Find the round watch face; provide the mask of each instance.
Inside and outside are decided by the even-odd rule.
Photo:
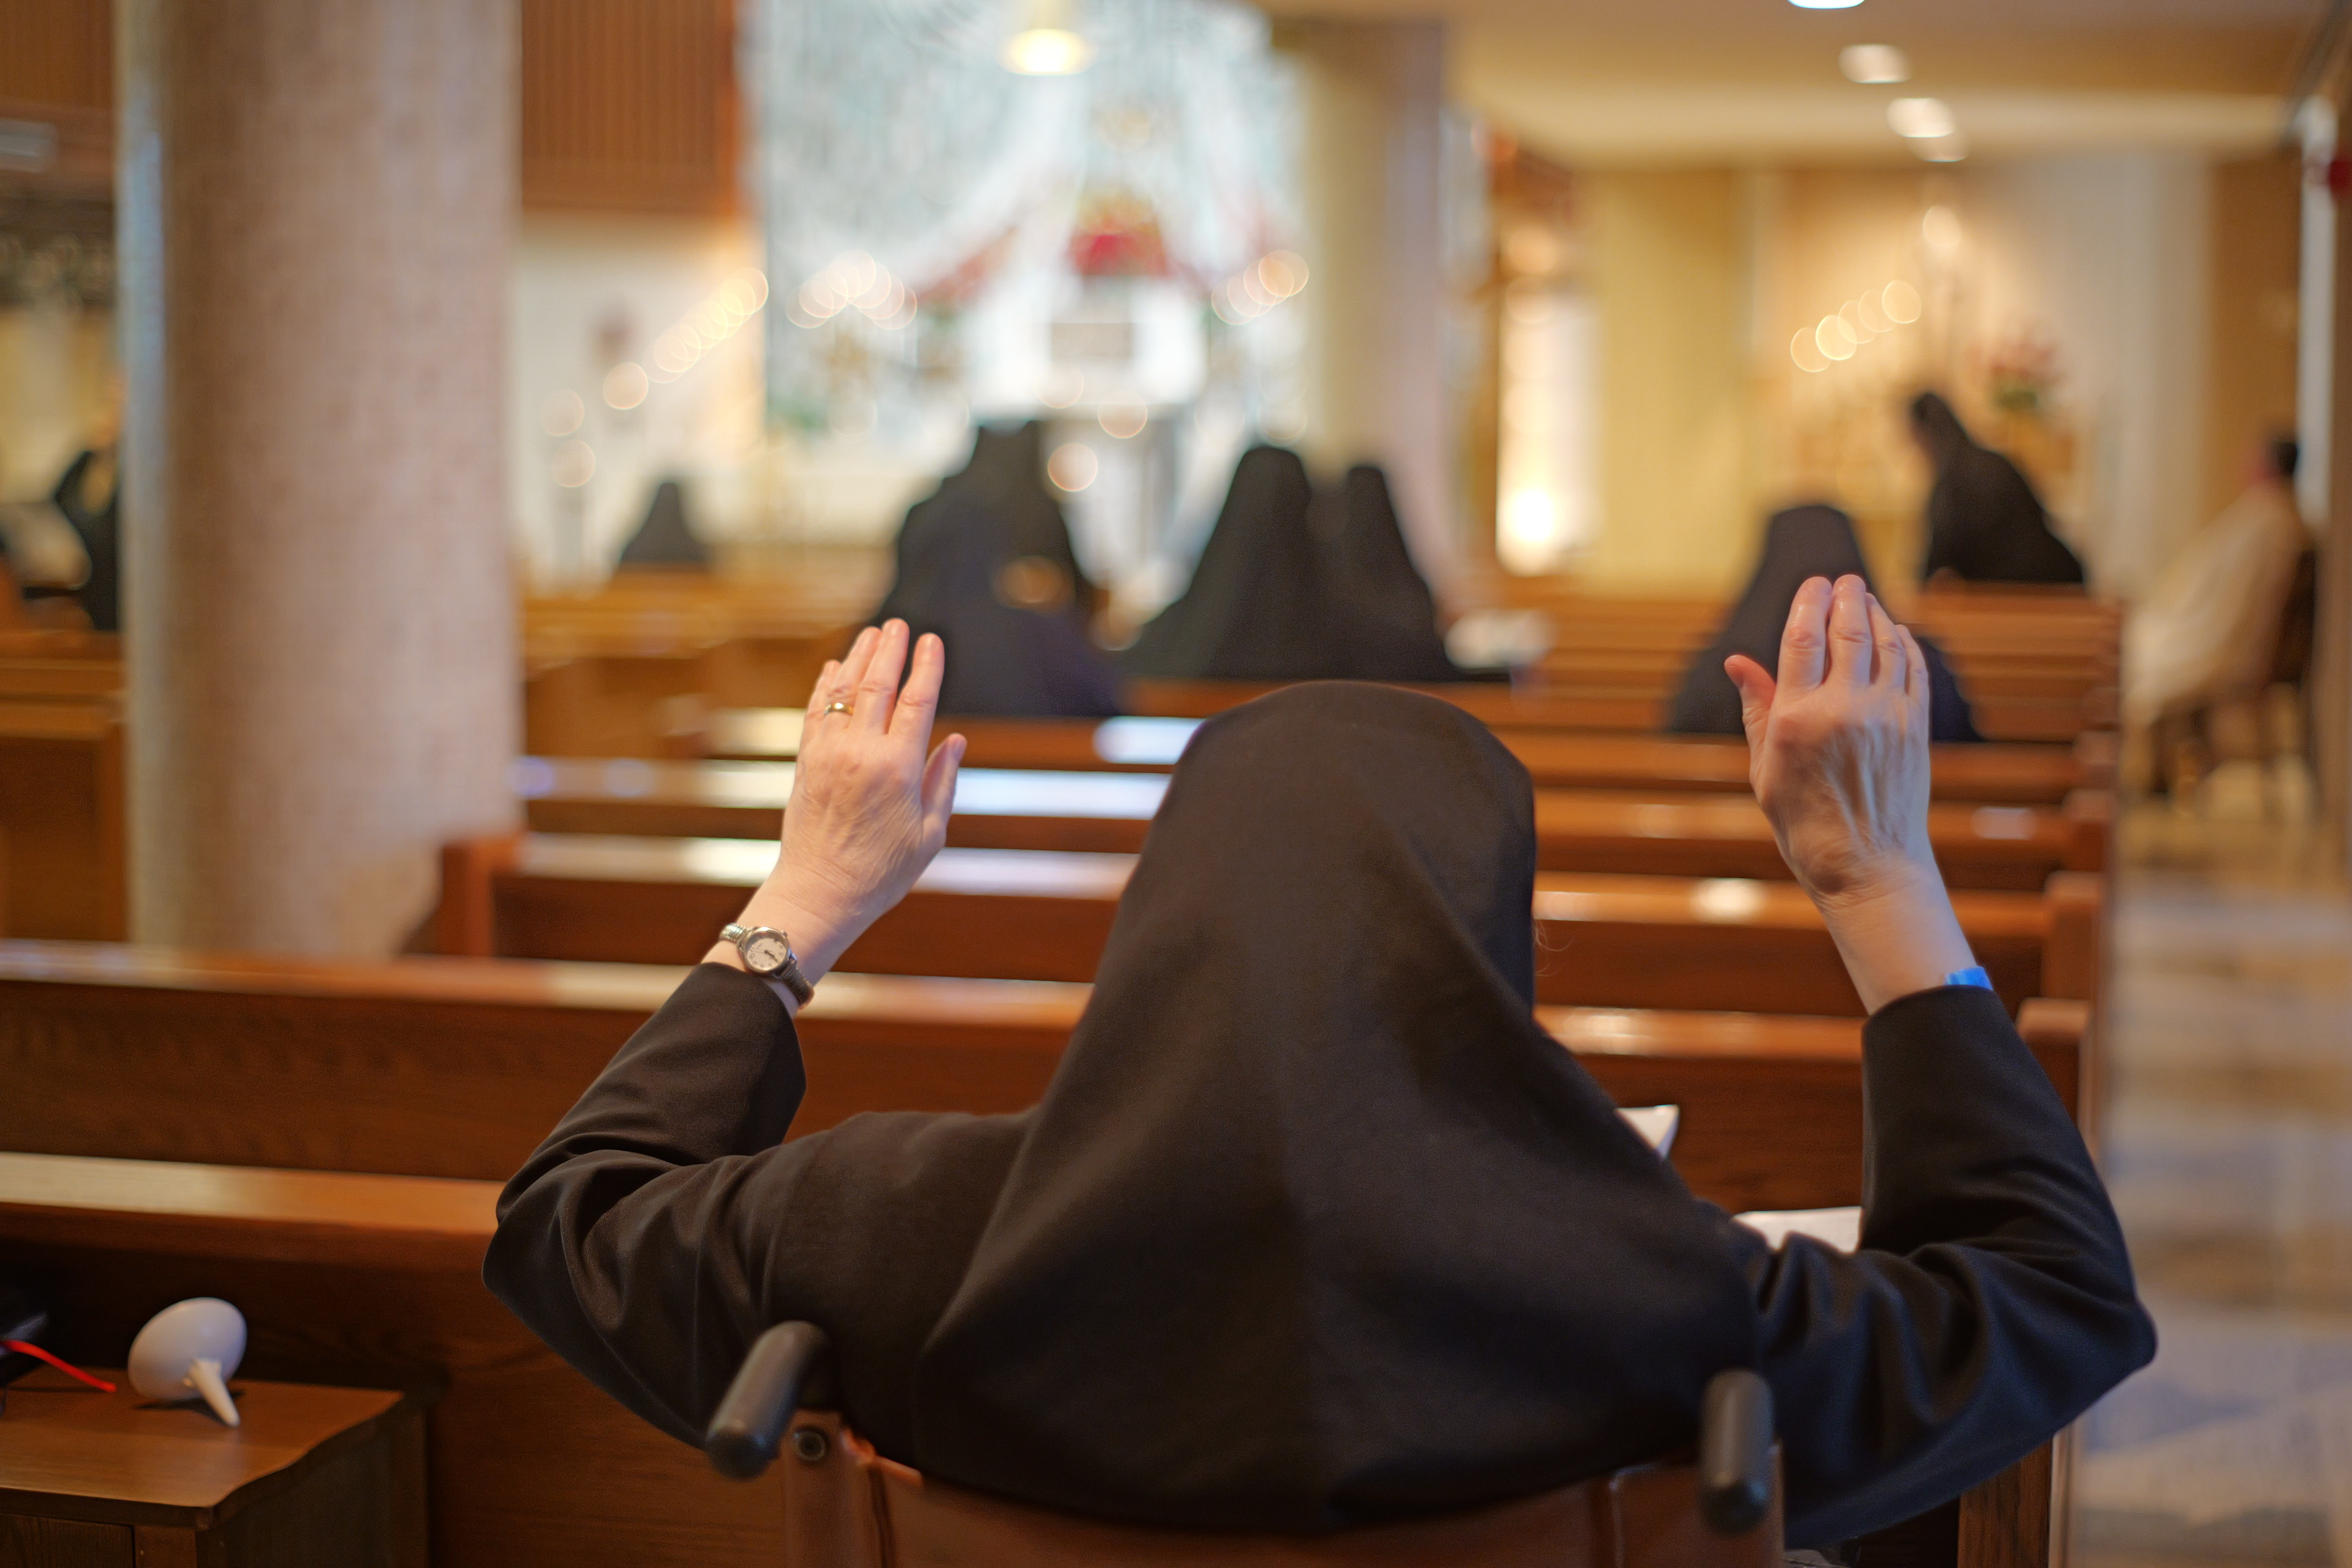
[[[782,933],[768,931],[754,934],[744,942],[740,950],[748,966],[752,972],[763,974],[773,973],[782,968],[790,955],[790,948]]]

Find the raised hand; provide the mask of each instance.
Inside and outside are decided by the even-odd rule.
[[[1822,910],[1866,1005],[1873,1010],[1894,997],[1940,984],[1944,975],[1972,964],[1936,866],[1926,829],[1929,795],[1929,682],[1925,658],[1910,631],[1895,624],[1856,575],[1836,582],[1812,578],[1797,594],[1784,634],[1777,679],[1744,655],[1727,659],[1726,671],[1740,692],[1750,752],[1750,781],[1792,873]]]
[[[792,938],[804,973],[814,982],[877,919],[902,899],[943,844],[965,739],[952,734],[933,747],[929,742],[945,667],[941,639],[928,634],[915,644],[908,667],[908,627],[896,619],[861,633],[843,660],[826,663],[809,699],[778,863],[740,923],[779,927]],[[734,948],[721,942],[708,955],[713,962],[738,963]]]

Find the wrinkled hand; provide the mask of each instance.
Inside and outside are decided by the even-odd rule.
[[[1817,898],[1840,899],[1934,865],[1926,830],[1930,785],[1928,678],[1925,658],[1910,632],[1894,622],[1856,575],[1835,583],[1812,578],[1796,595],[1783,637],[1778,679],[1745,656],[1734,655],[1725,668],[1741,694],[1754,793],[1773,826],[1781,852],[1799,881]]]
[[[1943,976],[1973,964],[1936,864],[1927,827],[1930,786],[1929,679],[1924,655],[1909,630],[1895,624],[1856,575],[1831,583],[1815,577],[1799,590],[1784,634],[1777,679],[1744,655],[1727,659],[1726,669],[1741,694],[1752,784],[1790,868],[1821,910],[1866,1008],[1941,984]]]
[[[902,899],[944,842],[964,742],[956,735],[931,748],[930,736],[944,669],[944,647],[936,636],[926,635],[913,651],[912,670],[907,670],[908,627],[896,619],[861,633],[843,661],[826,663],[808,701],[791,798],[785,816],[778,872],[795,899],[862,929]],[[835,700],[849,703],[849,712],[824,712]]]
[[[747,907],[740,924],[775,926],[788,932],[811,981],[828,970],[853,941],[905,896],[944,843],[965,741],[952,734],[932,748],[930,739],[946,657],[940,638],[926,634],[915,647],[908,668],[908,627],[896,619],[862,632],[842,660],[826,663],[809,699],[776,868]],[[731,945],[714,946],[709,961],[740,965]],[[836,700],[850,705],[847,713],[824,711]]]
[[[1748,775],[1790,868],[1813,900],[1867,1012],[1934,986],[1974,963],[1927,836],[1928,709],[1926,655],[1854,575],[1833,584],[1818,577],[1797,591],[1780,642],[1780,680],[1740,653],[1723,661],[1748,725]]]

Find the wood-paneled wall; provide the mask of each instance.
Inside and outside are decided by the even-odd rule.
[[[737,204],[738,101],[733,0],[524,0],[521,8],[521,192],[526,208],[697,214],[731,212]]]
[[[526,209],[662,214],[716,214],[738,205],[739,94],[736,82],[734,0],[521,0],[520,142],[521,199]],[[33,108],[109,111],[112,102],[111,0],[0,0],[0,99]]]
[[[0,98],[35,104],[108,110],[112,106],[112,11],[110,0],[0,0]]]

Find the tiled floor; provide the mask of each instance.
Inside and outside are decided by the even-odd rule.
[[[2352,903],[2318,847],[2293,829],[2189,821],[2157,805],[2126,823],[2126,868],[2120,876],[2110,1047],[2114,1072],[2102,1154],[2162,1342],[2157,1363],[2108,1398],[2086,1422],[2074,1495],[2074,1559],[2078,1568],[2176,1568],[2184,1563],[2352,1568]]]

